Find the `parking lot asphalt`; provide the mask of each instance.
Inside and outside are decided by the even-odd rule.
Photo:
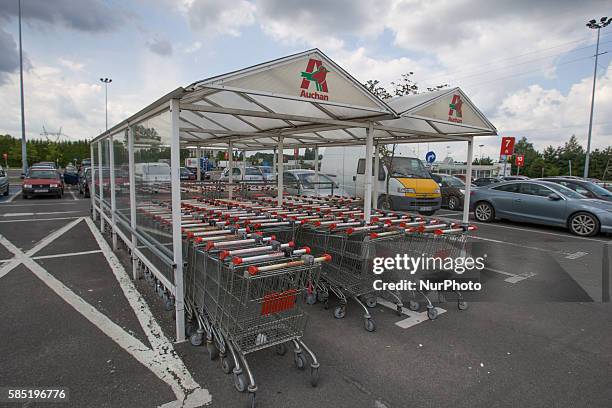
[[[419,319],[420,313],[406,311],[401,317],[381,303],[372,312],[378,329],[371,334],[363,329],[362,311],[351,301],[345,319],[336,319],[320,304],[308,306],[309,323],[304,340],[321,362],[319,386],[311,388],[307,373],[294,368],[291,352],[282,357],[269,350],[255,353],[249,360],[259,386],[258,403],[261,407],[513,407],[547,407],[556,406],[609,407],[612,396],[612,308],[609,303],[610,283],[602,257],[610,255],[610,237],[578,238],[559,229],[503,222],[479,225],[467,247],[475,256],[487,254],[483,293],[469,295],[470,308],[460,311],[453,301],[437,305],[442,312],[436,320]],[[0,330],[2,334],[0,380],[1,386],[61,386],[70,388],[70,401],[64,406],[182,406],[175,402],[188,395],[186,406],[247,407],[247,396],[234,391],[232,377],[222,373],[218,360],[210,361],[205,347],[194,347],[187,343],[174,343],[173,313],[164,311],[160,299],[143,279],[130,284],[131,265],[125,249],[110,253],[106,239],[91,228],[89,201],[66,193],[63,199],[22,200],[13,188],[9,197],[0,198]],[[443,210],[439,215],[458,220],[461,214]]]

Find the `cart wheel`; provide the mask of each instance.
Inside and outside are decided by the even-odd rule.
[[[323,291],[318,291],[317,294],[317,300],[322,303],[326,302],[328,298],[329,294]]]
[[[232,372],[233,368],[233,360],[229,358],[225,357],[221,358],[221,366],[224,373],[229,374]]]
[[[377,298],[374,296],[372,296],[365,299],[366,306],[370,308],[374,308],[377,304]]]
[[[234,384],[236,389],[240,392],[245,392],[247,387],[247,383],[246,378],[242,373],[238,374],[234,373]]]
[[[207,342],[206,347],[211,361],[216,359],[218,357],[219,353],[219,351],[214,342]]]
[[[324,302],[324,309],[327,310],[329,309],[329,301],[327,298]]]
[[[295,354],[294,361],[295,364],[298,369],[302,370],[305,368],[306,362],[304,355],[301,352]]]
[[[311,294],[306,294],[306,303],[310,305],[312,305],[316,303],[317,299],[316,295],[313,293],[309,293]]]
[[[402,306],[398,305],[396,307],[396,312],[398,316],[402,316],[403,309]]]
[[[202,335],[203,334],[195,332],[197,333],[192,333],[190,337],[190,343],[194,346],[200,346],[202,343]]]
[[[172,298],[166,296],[166,298],[164,300],[164,307],[165,311],[172,311],[174,308],[174,302]]]
[[[318,383],[319,376],[318,371],[318,367],[311,367],[310,380],[312,387],[316,387]]]
[[[187,337],[189,337],[195,332],[195,328],[193,324],[194,323],[188,322],[185,327],[185,333]]]
[[[374,321],[370,319],[365,319],[365,329],[369,332],[374,332],[376,328],[375,325]]]
[[[468,302],[463,300],[459,300],[457,304],[459,310],[466,310],[468,307]]]
[[[438,316],[438,312],[437,308],[433,307],[428,307],[427,311],[427,315],[430,320],[435,320]]]
[[[276,345],[276,354],[281,355],[281,356],[286,354],[287,350],[287,348],[285,344],[283,343],[281,343]]]
[[[255,408],[256,406],[256,394],[255,392],[251,392],[250,395],[249,400],[250,398],[250,404],[251,408]]]
[[[420,308],[420,303],[416,301],[410,300],[408,306],[411,311],[418,311]]]
[[[346,308],[342,305],[338,306],[334,309],[334,317],[338,319],[341,319],[345,317],[346,313]]]

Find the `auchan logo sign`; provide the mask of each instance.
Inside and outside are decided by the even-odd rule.
[[[302,79],[300,87],[301,88],[300,97],[321,100],[329,100],[328,91],[327,74],[331,72],[324,66],[321,60],[314,59],[310,58],[304,72],[302,71],[300,76]],[[313,85],[315,90],[312,93],[311,89]]]
[[[462,108],[463,102],[459,94],[454,94],[451,101],[449,105],[448,120],[449,122],[462,123]]]

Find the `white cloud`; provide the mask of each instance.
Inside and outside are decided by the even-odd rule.
[[[245,0],[230,1],[216,0],[188,0],[183,2],[181,9],[185,15],[192,30],[196,31],[210,37],[221,35],[240,36],[242,28],[252,25],[255,20],[255,6],[251,3]]]
[[[59,57],[58,61],[61,65],[73,71],[80,71],[84,68],[84,64],[82,63],[76,62],[65,58]]]

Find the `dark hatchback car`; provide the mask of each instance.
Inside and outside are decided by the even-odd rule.
[[[501,179],[494,177],[482,177],[475,180],[474,180],[473,184],[477,186],[485,186],[491,184],[498,183],[502,181]]]
[[[196,180],[196,174],[192,172],[192,171],[185,167],[181,167],[180,170],[180,180],[183,181],[189,181]]]
[[[59,174],[56,170],[48,169],[31,169],[25,178],[22,185],[22,195],[24,199],[36,196],[55,196],[59,198],[63,197],[63,183]]]
[[[457,177],[451,175],[434,173],[432,177],[440,186],[442,200],[441,205],[451,210],[457,210],[462,208],[464,199],[465,185],[463,181]]]
[[[582,179],[551,177],[552,178],[543,178],[539,180],[553,182],[565,186],[588,198],[599,199],[612,202],[612,192],[599,185],[594,182]]]

